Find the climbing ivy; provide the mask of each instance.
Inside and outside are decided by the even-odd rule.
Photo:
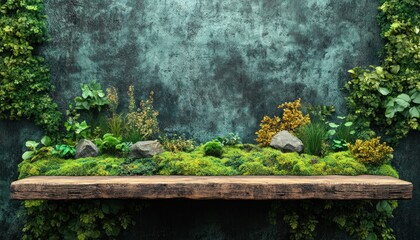
[[[53,86],[50,81],[49,71],[44,63],[44,59],[34,54],[35,47],[46,40],[46,28],[45,17],[42,12],[43,8],[43,0],[0,0],[0,107],[0,119],[7,119],[11,120],[22,119],[34,119],[36,124],[42,126],[49,134],[57,131],[61,119],[60,113],[57,109],[57,105],[50,96]]]
[[[418,122],[420,109],[419,95],[420,89],[420,2],[417,0],[381,0],[381,4],[379,8],[380,13],[378,19],[381,29],[381,34],[385,41],[384,60],[381,66],[372,66],[368,69],[356,68],[349,70],[352,80],[347,83],[346,88],[349,93],[347,100],[350,113],[357,116],[358,119],[366,123],[367,126],[376,127],[383,129],[393,143],[396,143],[402,138],[406,136],[410,130],[419,130]]]

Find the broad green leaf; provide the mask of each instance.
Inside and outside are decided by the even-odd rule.
[[[415,92],[411,97],[413,103],[420,104],[420,92]]]
[[[409,102],[406,101],[402,99],[398,98],[395,100],[398,105],[404,108],[406,108],[410,106]]]
[[[332,128],[336,128],[340,126],[334,123],[329,123],[329,126]]]
[[[45,146],[49,146],[51,143],[51,138],[49,136],[45,136],[41,139],[41,143]]]
[[[38,142],[32,141],[28,141],[25,143],[26,147],[33,149],[37,148],[39,144]]]
[[[336,130],[329,130],[328,133],[328,135],[332,136],[336,134]]]
[[[346,122],[344,125],[347,127],[349,127],[353,125],[353,122]]]
[[[22,158],[23,160],[27,160],[32,158],[34,156],[34,152],[32,151],[27,151],[23,153]]]
[[[338,119],[344,120],[346,118],[343,116],[337,116]]]
[[[420,116],[419,116],[420,114],[417,108],[418,107],[411,107],[409,111],[410,115],[410,117],[417,118],[419,118]]]
[[[401,94],[397,96],[397,99],[401,99],[407,102],[410,102],[411,100],[410,96],[407,94]]]
[[[390,107],[386,108],[385,116],[388,118],[393,118],[395,115],[395,111],[394,107]]]
[[[389,100],[385,106],[386,107],[394,107],[395,105],[395,99],[393,98],[390,100]]]
[[[377,240],[377,235],[375,233],[371,232],[372,233],[369,233],[368,237],[367,235],[367,240]]]
[[[391,68],[391,73],[396,74],[400,71],[400,66],[398,65],[392,65]]]
[[[381,94],[385,96],[388,95],[389,95],[390,91],[386,88],[382,87],[378,89]]]

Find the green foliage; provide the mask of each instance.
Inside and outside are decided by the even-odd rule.
[[[102,89],[102,87],[100,83],[96,83],[96,81],[94,81],[87,84],[81,84],[82,95],[74,98],[75,105],[75,109],[80,110],[87,110],[96,109],[100,111],[102,107],[108,105],[108,100],[105,94]]]
[[[303,126],[298,129],[297,134],[298,138],[303,142],[304,146],[304,152],[308,154],[319,156],[321,156],[323,153],[328,135],[327,129],[324,123],[310,123],[308,124]]]
[[[388,119],[394,118],[396,114],[401,114],[408,118],[418,119],[420,116],[420,91],[414,89],[408,94],[403,93],[395,97],[389,97],[384,103],[386,108],[385,115]],[[390,92],[381,92],[381,94],[385,95]],[[381,88],[386,90],[386,88]]]
[[[108,133],[103,136],[103,138],[99,138],[95,139],[95,143],[102,152],[109,153],[128,152],[130,145],[129,143],[123,142],[121,137],[117,137],[112,134]]]
[[[23,229],[24,234],[22,239],[26,240],[37,239],[77,239],[81,240],[88,239],[112,239],[118,236],[121,231],[136,223],[132,219],[134,214],[143,208],[145,204],[138,204],[128,203],[121,200],[96,200],[74,201],[48,201],[33,200],[23,202],[25,208],[24,213],[27,220]]]
[[[56,155],[63,159],[74,158],[75,154],[76,151],[74,146],[63,144],[59,145],[57,145],[52,153],[54,154],[52,155]]]
[[[236,133],[229,133],[228,135],[220,137],[215,138],[215,139],[213,140],[218,141],[224,145],[224,146],[231,145],[241,144],[241,140],[240,136]]]
[[[43,14],[43,0],[32,0],[20,1],[0,1],[0,119],[8,119],[13,120],[30,118],[35,120],[36,124],[43,127],[48,134],[53,134],[57,133],[61,117],[57,104],[53,100],[50,95],[54,88],[50,81],[49,71],[44,63],[44,59],[33,54],[36,46],[46,41],[46,34],[45,17]]]
[[[410,130],[418,130],[418,93],[420,89],[419,78],[420,80],[420,13],[418,10],[420,6],[420,2],[416,0],[406,0],[402,1],[394,0],[382,0],[382,4],[379,8],[380,14],[378,18],[380,23],[383,37],[385,41],[385,58],[382,66],[373,66],[369,69],[355,68],[349,71],[353,80],[347,83],[346,88],[349,92],[349,96],[347,100],[350,112],[355,115],[358,119],[370,126],[377,126],[389,136],[392,143],[397,143],[397,141],[407,135]]]
[[[394,151],[392,147],[388,146],[386,142],[382,143],[380,141],[380,137],[379,137],[368,140],[356,140],[355,145],[349,144],[349,148],[353,155],[361,162],[365,164],[381,165],[390,161],[393,157],[392,153]]]
[[[184,175],[207,176],[258,175],[345,175],[378,174],[393,176],[398,175],[391,165],[371,166],[367,167],[356,159],[349,151],[332,153],[322,158],[317,156],[293,153],[286,153],[270,148],[262,148],[249,144],[233,146],[224,146],[222,157],[206,156],[203,145],[190,152],[165,152],[152,158],[138,159],[128,159],[111,157],[103,155],[98,157],[67,160],[51,157],[33,162],[25,159],[19,166],[20,178],[37,175],[56,176],[106,176],[129,175]],[[316,227],[320,221],[332,221],[357,239],[366,239],[366,236],[375,235],[379,239],[393,239],[392,231],[386,224],[391,215],[392,210],[396,207],[393,202],[388,202],[389,206],[377,201],[325,202],[283,202],[281,208],[275,209],[284,215],[284,219],[290,227],[291,239],[310,239],[316,237]],[[45,224],[46,219],[56,219],[50,217],[50,212],[42,209],[32,216],[38,216],[29,220],[28,235],[36,233],[44,237],[48,232],[54,236],[65,236],[62,234],[75,234],[72,229],[63,228],[58,231],[49,226],[37,226],[38,223]],[[105,223],[96,219],[94,231],[103,228]],[[79,221],[80,212],[76,209],[75,215],[70,215],[71,221]],[[56,215],[67,213],[67,209],[57,208]],[[92,232],[83,227],[81,232]],[[100,238],[109,236],[102,234]],[[43,220],[33,220],[39,218]]]
[[[208,156],[221,157],[223,153],[223,144],[218,141],[211,141],[204,144],[204,151],[206,156]]]
[[[397,201],[343,201],[305,200],[303,201],[294,202],[278,201],[273,203],[270,214],[271,222],[276,223],[279,215],[284,215],[283,219],[290,227],[290,239],[316,239],[316,228],[319,223],[331,225],[332,224],[345,231],[354,239],[358,239],[362,240],[371,239],[394,240],[393,230],[387,226],[388,220],[392,218],[392,212],[397,206]]]
[[[40,159],[44,159],[52,154],[53,150],[53,148],[49,145],[51,145],[51,141],[50,137],[46,136],[44,136],[41,140],[42,147],[38,148],[38,147],[40,143],[39,142],[31,141],[27,141],[25,145],[28,149],[28,151],[24,152],[22,156],[23,161],[24,160],[30,160],[31,162],[36,161]]]
[[[195,146],[195,142],[193,140],[185,138],[184,136],[179,136],[175,134],[171,135],[167,134],[160,137],[160,142],[167,151],[176,152],[182,151],[186,152],[190,152],[194,150]]]
[[[354,123],[351,121],[342,121],[347,119],[346,118],[346,117],[338,116],[337,118],[343,122],[337,123],[339,124],[332,122],[328,123],[330,130],[327,132],[330,137],[332,149],[335,151],[344,151],[348,149],[347,144],[350,143],[354,142],[356,136],[356,132],[354,129]]]
[[[123,164],[120,168],[118,174],[121,175],[153,175],[158,173],[158,166],[157,162],[153,158],[149,158],[135,159],[126,158]]]

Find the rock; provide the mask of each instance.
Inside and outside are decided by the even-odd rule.
[[[294,136],[287,131],[281,131],[274,136],[270,144],[271,147],[278,149],[285,152],[296,152],[300,153],[303,151],[304,147],[302,141],[298,138]]]
[[[79,141],[76,147],[76,151],[75,156],[76,159],[80,158],[91,157],[95,157],[99,155],[99,148],[92,142],[86,139],[83,139]]]
[[[137,142],[130,147],[129,157],[132,158],[145,158],[160,154],[160,153],[164,152],[164,150],[162,146],[158,141],[154,140],[152,141],[141,141]]]

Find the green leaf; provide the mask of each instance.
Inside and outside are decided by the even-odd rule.
[[[337,116],[338,119],[344,120],[346,118],[343,116]]]
[[[385,116],[388,118],[393,118],[395,115],[395,108],[393,107],[390,107],[386,108]]]
[[[334,123],[329,123],[329,126],[332,128],[336,128],[340,126]]]
[[[391,68],[391,73],[396,74],[400,71],[400,66],[398,65],[392,65]]]
[[[419,118],[420,116],[420,114],[417,108],[418,107],[411,107],[409,111],[410,115],[410,117],[417,118]]]
[[[369,233],[368,237],[367,235],[367,240],[377,240],[377,235],[375,233],[371,232],[372,233]]]
[[[36,149],[38,147],[39,143],[34,141],[28,141],[25,143],[26,147],[33,149]]]
[[[23,153],[22,158],[23,160],[27,160],[32,158],[34,156],[34,152],[32,151],[27,151]]]
[[[45,146],[49,146],[51,143],[51,138],[49,136],[45,136],[41,139],[41,143]]]
[[[344,125],[347,127],[349,127],[353,125],[353,122],[346,122]]]
[[[378,89],[381,94],[385,96],[390,94],[390,91],[386,88],[382,87]]]
[[[420,104],[420,92],[415,92],[411,97],[413,103]]]
[[[336,130],[332,130],[334,129],[328,131],[328,135],[332,136],[336,134]]]
[[[409,102],[406,101],[400,98],[397,98],[395,101],[398,105],[404,108],[406,108],[410,106]]]
[[[409,95],[407,94],[401,94],[397,96],[397,100],[400,99],[404,100],[406,102],[411,102],[411,99]]]

